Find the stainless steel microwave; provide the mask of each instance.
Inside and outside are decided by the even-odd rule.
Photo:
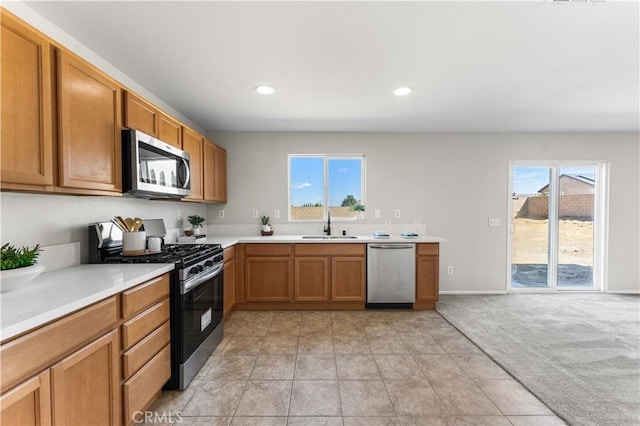
[[[190,175],[190,154],[140,131],[127,129],[122,131],[123,149],[123,184],[125,195],[147,198],[182,198],[191,194]]]

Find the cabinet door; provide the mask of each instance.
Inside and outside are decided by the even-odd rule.
[[[439,256],[416,256],[416,301],[437,301],[439,296],[439,287],[438,283],[439,275]]]
[[[224,316],[228,315],[231,311],[235,304],[236,282],[236,261],[234,259],[225,262],[224,269],[224,274],[223,279],[224,283],[223,304],[223,308]]]
[[[329,290],[330,272],[329,274],[330,261],[328,257],[295,257],[294,301],[330,301]]]
[[[190,154],[191,191],[191,195],[183,199],[190,200],[203,201],[203,175],[202,171],[203,167],[203,139],[201,135],[183,127],[183,150]]]
[[[204,201],[227,202],[227,192],[226,163],[227,155],[225,150],[217,146],[205,138],[204,143]]]
[[[158,138],[162,141],[172,145],[182,150],[182,130],[181,126],[179,122],[161,112],[160,111],[158,118],[159,122],[158,127]]]
[[[50,376],[50,370],[48,370],[26,381],[10,391],[2,395],[0,399],[0,424],[7,425],[51,425],[51,399]]]
[[[130,92],[124,92],[124,112],[123,116],[124,126],[133,129],[139,130],[151,136],[158,137],[159,133],[159,112],[155,107],[139,97]]]
[[[118,332],[115,330],[92,342],[52,367],[53,393],[55,397],[53,403],[53,418],[55,424],[74,425],[108,425],[121,424],[121,397],[119,375],[119,361]]]
[[[215,169],[216,161],[215,162],[216,152],[215,145],[207,139],[204,139],[203,178],[204,189],[203,196],[204,201],[216,201],[215,193],[216,179],[217,178]]]
[[[331,268],[331,301],[365,301],[365,261],[364,257],[346,257],[332,257]]]
[[[121,90],[118,84],[87,63],[67,52],[61,51],[59,57],[59,164],[60,187],[121,192]]]
[[[246,257],[246,301],[290,301],[291,257]]]
[[[215,145],[215,164],[214,168],[215,174],[214,182],[215,188],[214,197],[215,201],[226,203],[227,201],[227,151]]]
[[[51,46],[45,38],[2,10],[0,14],[1,24],[1,94],[1,179],[3,187],[16,188],[15,184],[28,185],[49,186],[53,185],[52,86],[51,59]]]

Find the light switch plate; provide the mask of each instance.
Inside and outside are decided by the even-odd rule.
[[[275,210],[273,215],[275,219],[280,218],[280,210],[276,209]]]
[[[398,209],[396,209],[394,213],[394,217],[396,218],[400,218],[401,216],[401,211]]]
[[[380,218],[381,215],[380,210],[381,209],[375,209],[374,212],[374,218]]]
[[[500,219],[498,218],[489,218],[489,226],[491,227],[495,227],[500,226]]]
[[[225,216],[225,211],[222,209],[218,211],[218,217],[220,218],[224,218]]]
[[[254,209],[252,213],[252,217],[254,218],[258,218],[259,214],[259,211],[256,209]]]

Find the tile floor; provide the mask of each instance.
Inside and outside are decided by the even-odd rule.
[[[236,311],[225,322],[225,337],[189,387],[184,392],[166,391],[153,407],[156,416],[149,422],[182,425],[494,425],[565,425],[550,410],[434,311],[284,312]]]

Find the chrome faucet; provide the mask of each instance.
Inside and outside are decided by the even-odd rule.
[[[323,232],[330,236],[331,234],[331,226],[330,211],[328,211],[328,218],[327,225],[324,227]]]

